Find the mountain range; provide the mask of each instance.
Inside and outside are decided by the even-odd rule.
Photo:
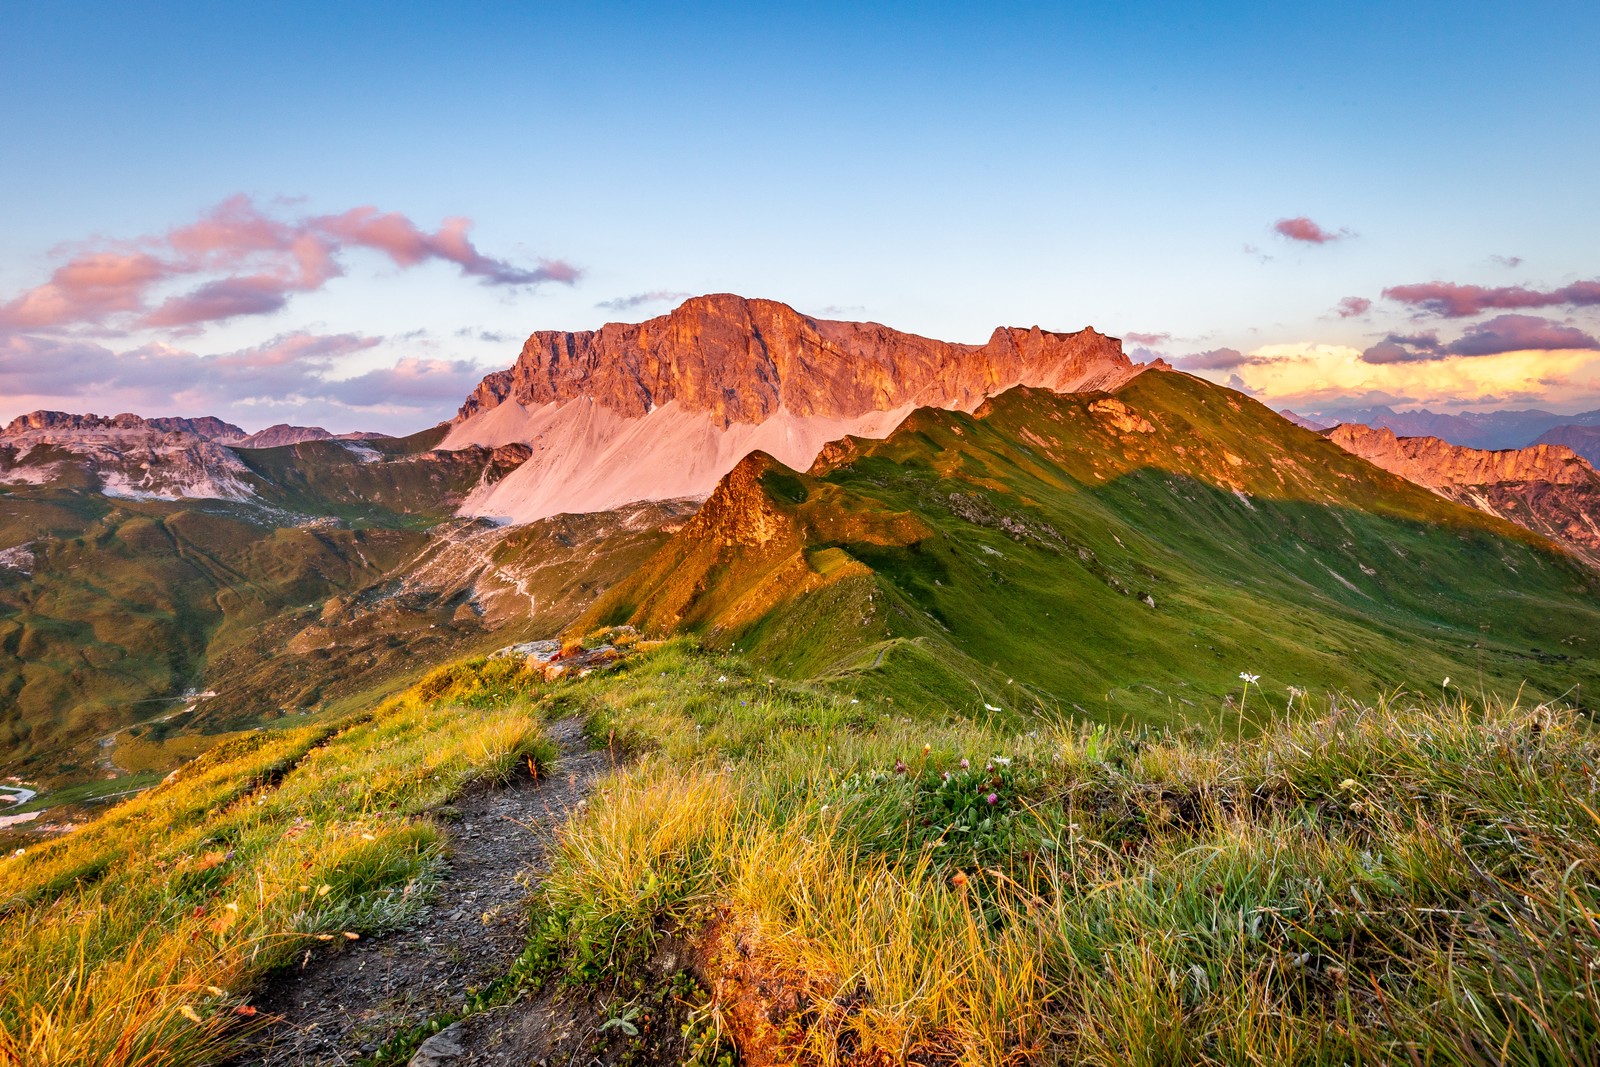
[[[1286,687],[1363,691],[1450,675],[1496,691],[1585,692],[1600,676],[1597,516],[1600,481],[1572,445],[1489,453],[1345,424],[1324,434],[1301,428],[1242,395],[1155,363],[1136,364],[1105,334],[1001,326],[981,345],[944,342],[879,326],[809,317],[781,303],[722,294],[694,298],[662,317],[583,332],[534,332],[511,367],[488,375],[449,422],[401,439],[280,425],[252,434],[220,420],[32,413],[0,433],[0,772],[56,783],[165,772],[207,740],[282,718],[363,706],[449,658],[624,622],[649,634],[685,633],[756,656],[772,673],[957,711],[981,703],[1175,725],[1230,696],[1242,671]]]
[[[1592,463],[1600,463],[1600,451],[1587,451],[1561,436],[1575,429],[1600,428],[1600,410],[1564,415],[1536,409],[1483,412],[1437,413],[1425,409],[1398,411],[1387,405],[1326,408],[1320,411],[1300,413],[1284,409],[1281,414],[1300,425],[1315,429],[1327,429],[1340,424],[1357,424],[1390,430],[1400,437],[1434,437],[1453,444],[1489,450],[1516,448],[1538,443],[1568,444]],[[1594,447],[1594,438],[1580,433],[1577,439],[1586,441],[1588,449]]]

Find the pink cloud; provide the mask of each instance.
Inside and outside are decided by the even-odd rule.
[[[337,215],[280,218],[263,211],[247,196],[237,194],[206,212],[197,220],[167,232],[80,253],[56,269],[49,281],[0,304],[0,329],[42,329],[116,324],[148,328],[187,328],[242,316],[270,314],[283,308],[294,293],[314,291],[344,273],[338,257],[349,248],[379,251],[404,270],[432,260],[448,262],[487,285],[526,286],[550,282],[570,284],[580,276],[578,268],[559,260],[541,260],[535,267],[522,267],[482,254],[469,239],[470,219],[447,218],[434,233],[423,230],[405,216],[364,205]],[[184,278],[204,279],[186,293],[161,293]]]
[[[1141,345],[1157,345],[1170,342],[1172,338],[1169,333],[1150,333],[1129,331],[1123,334],[1123,339]]]
[[[1334,309],[1334,313],[1341,319],[1359,317],[1366,314],[1372,306],[1372,301],[1368,298],[1352,296],[1343,298]]]
[[[88,252],[72,258],[54,271],[49,281],[26,292],[0,306],[0,328],[29,329],[53,326],[73,322],[97,322],[112,314],[135,311],[141,307],[145,291],[165,276],[165,267],[160,261],[145,253]]]
[[[1396,286],[1382,290],[1385,297],[1435,315],[1452,318],[1473,316],[1487,310],[1518,310],[1559,306],[1600,306],[1600,280],[1576,282],[1556,289],[1541,291],[1518,286],[1492,287],[1442,282],[1434,282]]]
[[[1343,230],[1336,232],[1328,231],[1307,216],[1279,219],[1273,226],[1274,231],[1281,236],[1294,241],[1318,244],[1323,244],[1338,240],[1352,235],[1348,230]]]

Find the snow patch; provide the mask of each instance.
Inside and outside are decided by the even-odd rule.
[[[36,561],[29,542],[0,551],[0,568],[15,570],[26,576],[31,576],[33,566]],[[9,787],[0,786],[1,790]]]

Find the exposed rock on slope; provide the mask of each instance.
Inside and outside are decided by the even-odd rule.
[[[136,499],[168,499],[199,498],[246,500],[255,495],[248,479],[249,471],[228,448],[207,436],[180,427],[187,425],[210,432],[241,431],[218,420],[147,419],[125,414],[112,417],[67,415],[59,412],[37,412],[15,419],[0,436],[0,483],[38,485],[77,483],[94,487],[108,496]]]
[[[1398,437],[1389,429],[1342,423],[1326,433],[1334,443],[1378,466],[1448,498],[1510,520],[1553,539],[1594,566],[1600,567],[1600,474],[1570,448],[1555,444],[1537,444],[1526,448],[1489,451],[1454,445],[1435,437]]]
[[[748,453],[764,450],[788,466],[806,468],[826,442],[848,435],[883,438],[917,406],[971,411],[986,399],[1020,383],[1062,392],[1116,387],[1144,369],[1124,356],[1119,342],[1089,329],[1071,334],[1001,327],[982,345],[947,343],[871,324],[812,319],[779,302],[720,294],[691,299],[668,315],[636,324],[610,324],[597,331],[534,333],[514,367],[488,376],[468,399],[442,448],[527,442],[534,455],[518,472],[467,501],[462,513],[523,522],[560,513],[604,510],[632,501],[704,496]]]

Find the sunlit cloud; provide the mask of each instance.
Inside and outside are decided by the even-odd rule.
[[[1439,408],[1520,404],[1591,407],[1600,402],[1600,353],[1589,349],[1513,351],[1471,357],[1446,355],[1433,359],[1374,362],[1360,349],[1341,345],[1298,343],[1263,346],[1247,354],[1245,361],[1228,370],[1200,370],[1200,374],[1226,384],[1233,375],[1253,394],[1275,407],[1315,410],[1320,406],[1353,404],[1430,405]]]
[[[1320,245],[1354,236],[1350,230],[1330,231],[1308,217],[1300,216],[1291,218],[1280,218],[1273,226],[1273,230],[1280,236],[1293,241]]]
[[[1402,285],[1383,289],[1385,298],[1416,308],[1423,313],[1450,318],[1469,317],[1490,310],[1523,310],[1562,306],[1579,307],[1600,306],[1600,280],[1589,280],[1547,290],[1530,289],[1520,286],[1492,287],[1444,282],[1434,282]]]
[[[1507,352],[1569,350],[1600,350],[1600,342],[1580,329],[1556,323],[1541,316],[1506,314],[1467,327],[1458,339],[1448,344],[1441,342],[1434,330],[1411,335],[1390,334],[1385,340],[1364,351],[1362,357],[1365,362],[1377,364],[1442,360],[1454,357],[1483,357]]]
[[[1333,314],[1342,319],[1356,318],[1366,315],[1372,306],[1372,301],[1367,298],[1356,296],[1348,296],[1339,301],[1333,310]]]
[[[190,330],[199,325],[280,312],[295,294],[315,291],[345,272],[339,256],[353,248],[379,252],[402,270],[434,260],[453,264],[466,276],[492,286],[531,286],[549,282],[571,284],[581,275],[579,269],[561,260],[545,259],[532,266],[519,266],[481,253],[467,236],[472,223],[466,218],[448,218],[433,233],[423,230],[405,216],[364,205],[335,215],[285,217],[260,209],[250,197],[239,194],[222,202],[192,223],[159,234],[85,247],[55,268],[48,280],[0,303],[0,331],[84,328]],[[188,281],[188,290],[170,291]]]

